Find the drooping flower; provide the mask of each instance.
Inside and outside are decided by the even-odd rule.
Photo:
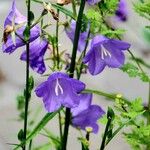
[[[123,51],[123,50],[127,50],[130,46],[130,44],[119,40],[114,39],[110,39],[106,37],[101,35],[98,35],[93,38],[91,43],[91,47],[89,51],[86,55],[83,60],[84,63],[88,63],[88,67],[89,71],[92,75],[96,75],[103,71],[103,70],[105,67],[106,66],[113,68],[119,68],[124,64],[125,58]]]
[[[117,8],[115,15],[116,13],[117,18],[122,21],[126,21],[127,19],[127,7],[126,0],[120,0],[120,1],[118,5],[118,10]]]
[[[86,42],[88,35],[89,27],[87,27],[87,30],[83,32],[80,33],[80,35],[78,45],[78,49],[81,53],[84,49],[86,44]],[[68,28],[68,25],[65,29],[67,35],[73,43],[74,39],[76,26],[76,21],[74,20],[72,20]]]
[[[49,76],[48,80],[44,82],[37,87],[35,91],[37,96],[43,98],[43,100],[45,107],[48,112],[53,112],[57,110],[62,106],[69,107],[67,108],[72,108],[77,106],[79,105],[80,97],[79,93],[83,90],[85,89],[85,84],[80,81],[69,77],[67,74],[59,72],[54,72],[53,74]]]
[[[102,0],[87,0],[87,3],[90,5],[94,5],[101,1]]]
[[[21,14],[17,9],[16,7],[15,0],[14,0],[12,6],[11,10],[6,18],[4,25],[4,29],[6,32],[7,28],[12,29],[11,32],[15,32],[17,35],[15,37],[15,42],[13,39],[11,35],[12,34],[4,34],[8,36],[7,39],[5,36],[5,40],[2,46],[3,52],[7,53],[11,53],[15,51],[17,48],[22,46],[26,44],[25,43],[22,39],[24,38],[23,33],[25,29],[27,22],[27,21],[26,17]],[[31,42],[37,38],[38,38],[40,34],[40,30],[38,26],[34,26],[30,31],[30,42]]]
[[[41,74],[43,74],[44,73],[46,69],[44,61],[44,55],[48,47],[48,42],[44,39],[37,38],[37,39],[30,43],[30,48],[29,59],[31,68],[35,71]],[[20,59],[24,61],[28,60],[27,59],[27,54],[25,50],[22,54]]]
[[[72,125],[83,130],[86,130],[86,128],[91,128],[93,133],[97,133],[99,128],[98,123],[97,125],[97,120],[101,118],[104,113],[104,112],[100,106],[96,105],[91,105],[92,95],[93,94],[81,94],[79,106],[71,109],[72,115]]]

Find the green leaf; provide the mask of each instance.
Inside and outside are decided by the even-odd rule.
[[[24,133],[22,129],[21,129],[18,134],[18,139],[19,141],[23,141],[24,139]]]
[[[27,25],[23,33],[24,37],[24,40],[27,41],[29,40],[30,36],[30,29]]]
[[[34,86],[34,80],[33,76],[30,76],[29,81],[29,91],[31,92],[33,90]]]
[[[60,108],[58,111],[51,113],[47,113],[43,118],[33,130],[28,136],[26,140],[20,143],[21,144],[13,149],[16,150],[17,150],[26,143],[26,144],[31,140],[42,130],[44,126],[46,126],[47,123],[61,110]]]
[[[146,82],[150,82],[150,77],[145,73],[140,71],[134,64],[130,63],[128,63],[124,64],[124,65],[121,69],[122,71],[127,73],[129,76],[130,77],[138,77],[142,80],[140,81]]]
[[[106,97],[108,99],[115,101],[116,99],[117,94],[113,94],[104,92],[103,91],[88,89],[87,89],[82,92],[84,93],[91,93],[102,96]],[[127,103],[128,104],[130,104],[129,100],[123,97],[121,99]]]
[[[113,120],[115,116],[115,114],[112,108],[110,107],[108,107],[107,116],[107,118],[109,118]]]
[[[73,14],[74,13],[69,10],[65,8],[64,7],[57,4],[50,4],[56,9],[57,9],[66,15],[70,17],[71,17],[71,18],[76,20],[76,19]]]

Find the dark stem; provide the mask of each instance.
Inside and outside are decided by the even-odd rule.
[[[88,131],[86,134],[86,140],[89,141],[90,139],[90,133]]]
[[[104,150],[107,136],[108,131],[111,124],[111,120],[112,122],[111,118],[108,118],[108,119],[105,130],[104,134],[101,145],[100,150]]]
[[[62,140],[63,135],[62,131],[61,118],[61,113],[60,112],[58,113],[59,125],[60,136],[61,142]]]
[[[69,70],[70,76],[69,74],[70,78],[73,78],[75,69],[76,57],[77,52],[78,44],[80,33],[82,21],[83,11],[84,13],[85,2],[87,1],[83,0],[82,0],[80,5],[79,12],[76,24],[76,28],[75,33],[73,45],[72,56],[71,62]],[[70,108],[66,108],[65,118],[65,122],[64,133],[62,143],[62,150],[66,150],[67,144],[68,135],[70,120],[71,117]]]
[[[27,58],[26,63],[26,85],[25,100],[25,110],[24,125],[24,140],[26,140],[27,132],[28,115],[29,97],[29,51],[30,47],[29,43],[30,35],[30,31],[29,29],[29,36],[28,41],[26,45]],[[30,0],[26,1],[28,2],[27,5],[27,25],[29,28],[30,29],[31,21],[30,20],[30,15],[29,17],[30,13],[30,6],[31,2]],[[22,149],[25,150],[26,150],[26,144],[25,144]]]

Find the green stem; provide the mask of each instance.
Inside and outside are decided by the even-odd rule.
[[[104,150],[106,144],[106,140],[108,131],[111,124],[112,119],[110,118],[108,118],[108,119],[105,130],[104,134],[101,145],[100,150]]]
[[[76,5],[75,0],[72,0],[72,7],[74,16],[76,19],[77,14],[76,9]]]
[[[25,100],[25,110],[24,125],[24,140],[26,140],[27,135],[27,131],[28,115],[29,99],[30,95],[29,97],[29,52],[30,46],[29,42],[30,36],[30,30],[29,31],[29,36],[28,41],[26,45],[27,58],[26,63],[26,85]],[[30,20],[30,9],[31,1],[29,0],[27,2],[27,25],[29,29],[30,29],[31,21]],[[26,150],[26,144],[21,148],[24,150]]]
[[[56,25],[56,48],[57,62],[57,69],[59,69],[59,61],[60,63],[59,52],[58,42],[59,38],[59,20],[57,20]],[[59,16],[59,10],[57,10],[58,18]]]
[[[88,34],[86,44],[84,49],[82,58],[84,58],[86,53],[86,51],[88,46],[90,33],[90,28]],[[77,73],[77,79],[79,80],[81,76],[83,67],[84,65],[84,63],[82,62],[79,69],[79,73]]]
[[[84,10],[86,0],[82,0],[80,5],[79,12],[76,24],[76,28],[75,33],[73,45],[72,56],[71,62],[69,70],[70,76],[69,74],[70,78],[73,78],[75,69],[76,58],[77,52],[78,44],[80,33],[82,21],[82,18]],[[62,143],[62,150],[66,150],[67,144],[68,135],[70,120],[71,117],[70,108],[66,108],[65,118],[65,122],[64,133]]]
[[[145,73],[141,66],[132,52],[128,49],[128,51],[133,59],[136,63],[138,67],[141,71],[141,72],[145,74]]]
[[[147,125],[150,125],[150,84],[149,82],[149,86],[148,99],[148,112]]]

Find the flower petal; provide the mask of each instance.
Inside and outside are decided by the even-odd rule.
[[[97,133],[98,129],[98,126],[96,124],[97,120],[104,114],[104,112],[101,108],[100,106],[96,105],[91,105],[89,108],[83,111],[79,114],[77,116],[73,116],[72,122],[73,126],[78,127],[84,130],[87,128],[85,127],[91,127],[93,128],[93,132],[96,133]]]
[[[78,115],[78,114],[87,109],[89,109],[87,108],[91,105],[92,95],[93,94],[81,94],[80,97],[80,102],[78,106],[72,109],[71,110],[71,111],[73,115],[74,116]]]
[[[105,64],[104,60],[101,59],[101,56],[99,48],[100,49],[99,47],[96,47],[91,50],[93,52],[90,52],[90,56],[88,62],[88,67],[89,71],[92,75],[96,75],[101,72],[102,72],[106,65]],[[88,53],[84,60],[86,60],[89,54]]]
[[[30,64],[31,68],[41,74],[43,74],[44,73],[46,69],[44,61],[44,55],[46,51],[48,46],[48,42],[46,40],[42,40],[39,38],[37,39],[30,44],[30,55],[29,53]],[[26,60],[26,51],[24,51],[21,56],[21,60],[27,61]]]
[[[122,51],[114,47],[112,46],[114,45],[109,44],[105,44],[104,47],[110,52],[111,56],[111,57],[108,56],[107,58],[106,56],[104,60],[106,64],[110,67],[115,68],[119,68],[124,64],[125,58],[125,57]]]
[[[130,48],[130,44],[126,42],[114,39],[110,39],[110,44],[114,46],[112,47],[115,47],[120,50],[126,50]]]

